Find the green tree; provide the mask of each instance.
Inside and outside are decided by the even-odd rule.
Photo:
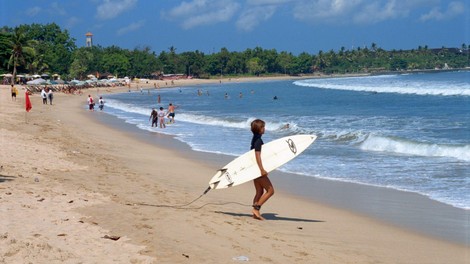
[[[313,57],[307,53],[306,52],[302,52],[298,57],[296,60],[295,68],[295,72],[296,74],[301,73],[305,74],[314,72],[313,71]]]
[[[250,73],[254,75],[258,76],[265,70],[263,66],[260,62],[261,62],[260,58],[256,57],[252,58],[247,62],[247,67]]]
[[[282,51],[279,55],[277,59],[278,59],[278,63],[282,70],[284,74],[292,74],[292,70],[294,66],[294,62],[295,58],[292,54],[293,53],[288,53],[284,51]]]
[[[223,47],[225,48],[221,48],[221,49],[217,56],[219,61],[218,66],[219,64],[220,70],[220,75],[227,73],[227,66],[230,60],[231,55],[227,48]]]
[[[243,74],[246,73],[246,62],[244,57],[242,53],[236,52],[231,52],[230,57],[230,59],[227,64],[226,69],[227,73],[235,75],[239,74]]]
[[[111,73],[115,76],[120,77],[122,77],[126,75],[130,66],[129,60],[124,54],[116,53],[108,53],[103,56],[103,70],[107,72]]]
[[[67,73],[72,60],[72,53],[76,48],[75,39],[71,38],[67,30],[63,30],[55,23],[43,25],[39,24],[25,25],[19,26],[24,29],[27,38],[35,40],[37,44],[33,47],[36,49],[38,55],[42,55],[47,63],[51,72],[62,74]]]
[[[88,48],[80,48],[75,51],[73,55],[73,59],[72,63],[70,67],[70,77],[76,78],[82,80],[89,71],[89,65],[90,63],[93,59],[93,55],[90,49]]]
[[[144,47],[143,49],[139,49],[135,48],[132,52],[129,53],[129,68],[128,75],[132,76],[145,77],[150,77],[154,72],[158,70],[158,62],[155,53],[151,51],[150,47]]]
[[[8,65],[13,67],[12,79],[11,80],[13,84],[16,78],[17,72],[17,67],[22,66],[26,66],[26,56],[34,54],[34,48],[31,46],[35,45],[31,39],[27,39],[23,29],[20,26],[14,29],[13,33],[10,38],[8,45],[11,49],[11,54],[9,60]]]
[[[31,74],[37,74],[45,72],[49,69],[49,67],[48,63],[47,63],[44,55],[42,54],[38,54],[38,52],[34,49],[33,48],[32,54],[32,58],[27,64],[27,68]]]
[[[178,54],[177,56],[176,51],[177,49],[173,46],[172,46],[168,48],[169,51],[167,59],[167,62],[165,66],[165,70],[169,72],[166,73],[174,74],[178,73],[178,62],[179,64],[178,58]]]

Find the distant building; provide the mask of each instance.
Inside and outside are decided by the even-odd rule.
[[[93,34],[90,32],[88,32],[85,34],[86,38],[86,47],[92,47],[93,43],[92,42],[92,38]]]

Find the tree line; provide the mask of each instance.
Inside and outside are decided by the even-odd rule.
[[[251,76],[284,74],[289,75],[297,75],[317,73],[328,74],[336,74],[418,70],[453,68],[464,68],[470,66],[469,46],[464,43],[459,48],[448,48],[444,47],[431,49],[426,46],[420,46],[416,49],[408,50],[385,50],[372,43],[370,47],[360,47],[349,50],[343,47],[336,51],[320,51],[316,54],[302,53],[295,55],[287,51],[278,52],[274,49],[265,49],[257,47],[240,52],[230,51],[225,47],[209,55],[197,50],[177,53],[177,49],[173,46],[157,54],[148,47],[139,47],[132,50],[121,48],[117,46],[103,47],[99,45],[91,47],[77,47],[75,40],[66,29],[62,29],[55,23],[45,25],[41,24],[22,25],[12,28],[4,26],[0,31],[0,73],[17,73],[35,74],[48,73],[61,75],[63,79],[84,79],[89,74],[93,74],[150,78],[168,74],[183,74],[201,78],[211,78],[221,76]]]

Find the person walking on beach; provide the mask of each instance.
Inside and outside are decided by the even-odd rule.
[[[99,100],[98,104],[99,102],[99,109],[102,111],[104,107],[104,101],[102,97],[103,96],[100,96]]]
[[[18,91],[16,87],[13,85],[15,84],[11,84],[11,91],[12,101],[16,101],[16,97],[18,93]]]
[[[52,89],[49,88],[47,94],[47,96],[49,100],[50,105],[52,105],[53,97],[53,93]]]
[[[94,106],[95,104],[92,96],[90,95],[88,95],[88,97],[87,101],[89,106],[89,110],[92,111],[94,111]]]
[[[47,105],[47,94],[44,88],[41,90],[41,96],[43,101],[44,102],[42,103]]]
[[[158,112],[154,109],[156,108],[152,108],[152,111],[149,118],[149,122],[150,120],[152,121],[152,125],[151,125],[153,128],[155,124],[155,127],[158,127]]]
[[[168,116],[170,119],[170,123],[174,123],[175,121],[174,122],[175,114],[175,106],[171,103],[170,102],[168,109]]]
[[[256,192],[253,201],[253,207],[252,211],[253,217],[258,220],[264,220],[260,213],[261,206],[274,194],[274,188],[268,176],[268,172],[264,169],[261,157],[262,145],[264,144],[261,138],[265,131],[265,121],[258,119],[251,122],[251,129],[253,136],[251,143],[251,149],[255,149],[255,156],[257,164],[260,170],[260,177],[253,180]]]
[[[160,107],[157,115],[158,115],[159,120],[160,128],[166,128],[165,122],[165,118],[166,114],[163,107]]]

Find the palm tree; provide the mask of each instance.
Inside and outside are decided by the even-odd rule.
[[[11,54],[10,58],[8,62],[8,66],[12,65],[13,67],[12,84],[15,81],[17,72],[17,66],[24,65],[26,64],[25,55],[34,54],[33,41],[29,39],[27,39],[21,27],[16,27],[9,41],[9,45],[11,49]]]
[[[33,49],[32,54],[31,54],[33,58],[30,62],[27,63],[27,69],[28,69],[30,73],[35,74],[41,73],[49,69],[49,66],[45,60],[44,56],[43,54],[39,55],[38,56],[36,50]]]

